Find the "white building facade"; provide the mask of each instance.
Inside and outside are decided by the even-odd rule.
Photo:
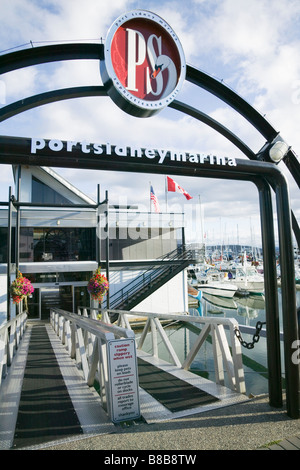
[[[28,300],[29,319],[49,320],[49,306],[58,306],[68,311],[76,312],[78,306],[92,306],[90,297],[87,290],[88,281],[99,265],[104,274],[108,276],[110,286],[108,298],[104,304],[114,308],[110,303],[117,297],[120,290],[144,277],[162,266],[176,264],[177,252],[181,254],[184,241],[184,213],[156,213],[140,211],[138,206],[130,207],[110,206],[107,194],[105,201],[93,201],[48,167],[26,166],[14,167],[15,186],[12,191],[14,201],[10,207],[3,202],[0,211],[0,324],[8,318],[12,318],[16,313],[16,307],[7,296],[8,287],[7,274],[13,281],[17,268],[32,282],[34,293]],[[135,305],[131,310],[169,313],[188,311],[187,286],[185,269],[177,266],[176,274]],[[11,256],[9,260],[9,244]]]

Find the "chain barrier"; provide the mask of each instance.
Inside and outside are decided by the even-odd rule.
[[[248,349],[253,349],[256,343],[258,343],[258,342],[260,338],[260,333],[263,326],[264,325],[267,323],[265,322],[258,321],[256,325],[256,330],[254,336],[253,334],[252,342],[249,342],[249,343],[244,340],[243,339],[240,331],[237,326],[236,330],[235,328],[235,334],[239,341],[240,341],[241,345]]]

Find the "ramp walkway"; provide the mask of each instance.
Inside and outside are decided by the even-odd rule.
[[[40,322],[32,323],[28,322],[25,334],[15,358],[10,368],[8,375],[3,382],[0,392],[0,449],[18,449],[32,446],[37,447],[52,441],[59,442],[62,438],[65,442],[70,438],[81,437],[86,434],[97,435],[114,431],[114,426],[108,418],[102,407],[99,395],[83,381],[82,375],[56,336],[50,324],[44,324]]]
[[[178,435],[178,443],[186,432],[186,424],[198,416],[214,416],[219,413],[223,414],[229,405],[246,408],[251,401],[247,397],[194,375],[175,366],[151,357],[142,351],[138,354],[141,412],[142,418],[126,426],[113,424],[103,409],[99,395],[84,382],[82,374],[53,329],[51,325],[38,322],[27,323],[27,328],[15,359],[0,391],[0,449],[41,449],[45,448],[82,449],[91,447],[108,449],[113,448],[126,449],[124,433],[130,433],[129,437],[136,446],[127,448],[152,449],[149,438],[155,430],[164,430],[167,422],[169,431],[173,428]],[[296,438],[288,445],[293,447],[298,442]],[[121,436],[121,440],[112,435],[116,433]],[[170,442],[170,448],[174,448],[174,443]],[[131,435],[139,430],[144,432]],[[241,423],[245,420],[241,414]],[[157,444],[153,443],[154,449]]]
[[[32,329],[25,370],[23,380],[18,413],[14,437],[13,446],[15,448],[38,444],[54,438],[65,436],[72,434],[80,434],[82,430],[67,389],[60,371],[58,363],[49,339],[45,325],[34,325]]]
[[[50,323],[27,322],[27,327],[15,358],[0,390],[0,449],[18,449],[45,446],[52,442],[58,443],[90,436],[115,433],[118,426],[112,423],[103,407],[99,394],[83,380],[83,374],[78,365],[71,357]],[[142,421],[150,424],[193,414],[247,400],[245,396],[213,383],[143,352],[138,351],[138,368],[141,416]]]

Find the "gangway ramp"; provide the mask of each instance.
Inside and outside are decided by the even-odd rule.
[[[0,449],[42,448],[58,442],[66,442],[98,435],[114,433],[120,428],[112,423],[102,405],[101,398],[92,387],[88,386],[78,365],[78,360],[72,359],[60,337],[50,324],[38,322],[27,322],[27,327],[14,361],[11,366],[0,390]],[[137,350],[139,380],[140,384],[139,391],[141,418],[148,424],[176,418],[242,402],[248,400],[246,396],[214,383],[148,354],[141,350]],[[32,420],[33,414],[45,419],[46,414],[51,417],[50,422],[46,419]],[[170,403],[171,393],[176,394],[176,400]],[[145,376],[152,379],[145,385]],[[45,394],[50,399],[45,402]],[[41,409],[34,408],[35,403]]]
[[[39,322],[34,323],[28,322],[25,334],[14,360],[0,390],[0,449],[38,448],[52,442],[58,443],[94,435],[115,432],[115,427],[102,408],[100,397],[93,388],[87,386],[82,377],[82,373],[76,366],[49,323],[43,324]],[[38,346],[34,344],[38,337],[45,337],[45,333],[49,339],[51,347],[47,346],[45,351],[45,338]],[[34,352],[29,353],[31,344],[33,344]],[[36,360],[41,363],[36,368],[34,364]]]

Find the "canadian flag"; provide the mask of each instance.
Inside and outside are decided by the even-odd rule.
[[[180,186],[171,178],[167,176],[167,190],[171,192],[178,192],[184,195],[188,201],[189,200],[192,199],[192,196],[191,196]]]

